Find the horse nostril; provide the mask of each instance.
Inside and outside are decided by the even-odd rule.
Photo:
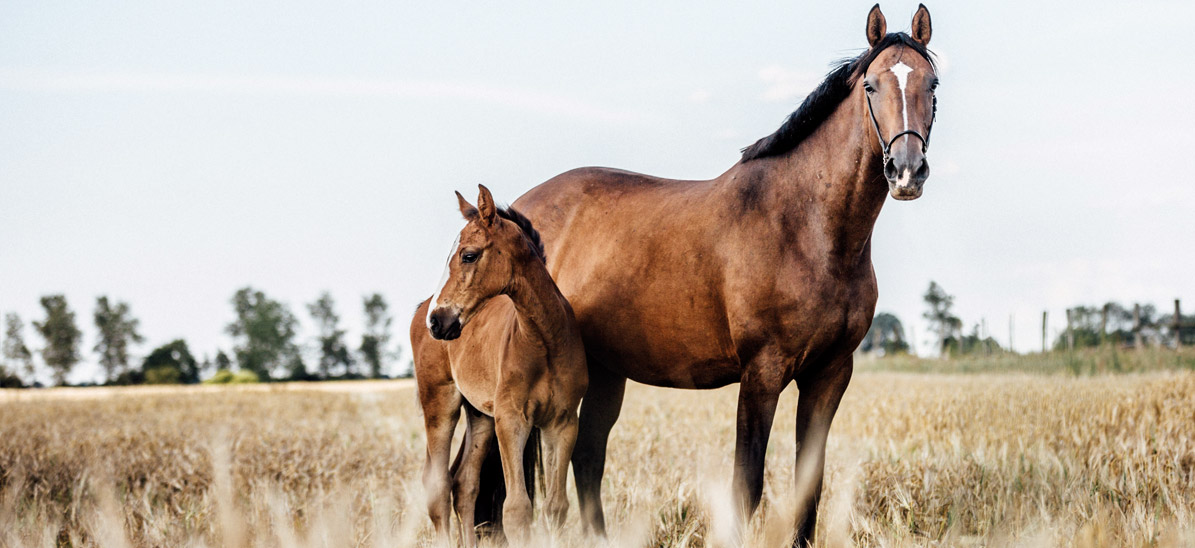
[[[928,162],[922,160],[920,164],[914,173],[914,178],[918,180],[923,180],[927,179],[929,175],[929,171]]]
[[[437,317],[433,315],[430,319],[429,326],[431,330],[436,331],[439,327],[440,323]]]
[[[884,175],[887,179],[892,180],[896,179],[897,175],[897,169],[893,160],[889,159],[884,166]]]

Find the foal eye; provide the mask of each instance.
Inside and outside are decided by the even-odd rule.
[[[875,89],[872,87],[870,83],[864,82],[863,87],[866,93],[874,93]]]
[[[479,254],[475,253],[464,253],[461,259],[463,263],[474,263],[477,259]]]

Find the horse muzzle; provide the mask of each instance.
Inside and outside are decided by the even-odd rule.
[[[460,336],[462,327],[460,320],[459,312],[446,308],[437,308],[429,314],[427,323],[429,331],[434,339],[441,340],[452,340],[456,339]]]
[[[904,155],[900,154],[887,159],[884,166],[884,175],[889,185],[891,197],[898,200],[912,200],[921,196],[924,184],[928,177],[930,172],[927,160],[923,154]]]

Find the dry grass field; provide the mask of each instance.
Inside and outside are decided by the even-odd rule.
[[[431,540],[419,482],[423,451],[421,420],[410,381],[222,387],[43,390],[0,393],[0,546],[421,546]],[[857,372],[832,429],[818,543],[827,546],[1195,546],[1195,372],[1163,372],[1085,377],[1017,374],[952,374]],[[726,533],[736,388],[695,392],[633,386],[613,436],[604,492],[613,546],[714,546]],[[784,394],[769,447],[766,501],[746,540],[749,546],[784,546],[789,532],[796,390]],[[599,543],[580,534],[574,499],[567,530],[542,537],[543,546],[591,546]]]

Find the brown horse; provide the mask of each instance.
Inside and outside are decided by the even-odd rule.
[[[739,525],[757,509],[762,493],[765,452],[779,395],[791,381],[799,386],[796,438],[797,544],[812,540],[829,428],[852,373],[852,353],[870,327],[878,291],[870,255],[871,233],[887,194],[901,201],[918,198],[929,172],[925,154],[935,110],[936,69],[926,48],[931,36],[930,15],[922,5],[913,17],[911,33],[887,33],[885,19],[876,4],[865,22],[870,49],[833,70],[776,132],[745,149],[741,160],[718,178],[702,181],[676,181],[605,168],[584,168],[561,174],[526,193],[514,205],[534,221],[547,245],[550,272],[575,309],[587,351],[591,382],[580,413],[580,432],[572,461],[582,515],[587,528],[604,533],[600,489],[609,432],[618,417],[627,379],[656,386],[704,389],[740,382],[733,485],[740,511]]]
[[[569,508],[566,495],[567,471],[578,428],[577,408],[587,386],[587,370],[580,332],[569,304],[550,277],[538,234],[527,219],[513,209],[498,209],[489,190],[481,186],[476,209],[457,194],[460,210],[468,223],[460,233],[447,262],[444,279],[435,296],[419,305],[410,328],[414,365],[427,436],[427,459],[423,473],[430,516],[442,541],[447,536],[450,480],[463,540],[470,546],[477,546],[474,514],[482,465],[496,433],[507,493],[502,520],[508,534],[517,541],[526,538],[531,516],[531,499],[524,473],[524,451],[533,428],[542,431],[548,515],[559,526]],[[466,437],[454,471],[448,468],[450,445],[462,405],[466,410]]]

